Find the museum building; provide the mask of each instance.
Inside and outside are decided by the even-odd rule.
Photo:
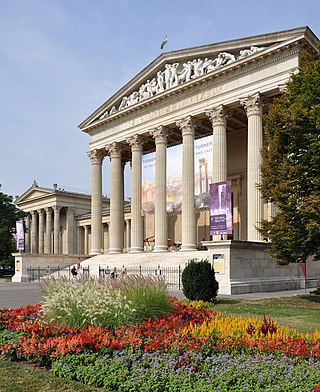
[[[220,292],[228,293],[295,288],[302,286],[298,265],[283,267],[276,266],[266,251],[267,245],[257,229],[261,220],[270,219],[276,212],[274,206],[264,202],[257,186],[260,182],[261,150],[263,143],[263,116],[275,97],[283,93],[292,74],[298,71],[300,53],[305,50],[317,53],[319,40],[307,26],[293,29],[164,53],[159,56],[79,125],[80,130],[89,136],[89,157],[92,168],[92,197],[54,189],[50,190],[33,186],[17,199],[17,206],[30,213],[26,221],[30,231],[26,243],[26,254],[18,257],[26,258],[30,253],[73,256],[80,253],[87,263],[93,265],[119,260],[119,264],[144,262],[158,264],[159,260],[167,264],[184,263],[191,258],[208,258],[213,261],[219,259],[217,266]],[[210,235],[210,218],[209,185],[227,181],[231,182],[232,235]],[[103,161],[110,159],[110,199],[102,196]],[[124,200],[124,168],[130,164],[131,176],[131,202]],[[317,265],[311,259],[308,271],[316,281],[320,275]],[[140,257],[147,252],[148,259]]]

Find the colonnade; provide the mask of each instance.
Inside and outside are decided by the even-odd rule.
[[[111,163],[110,184],[110,211],[109,254],[121,253],[123,249],[124,235],[124,196],[123,192],[124,170],[124,163],[122,157],[123,143],[127,143],[131,149],[132,181],[130,253],[143,252],[143,225],[141,211],[142,158],[144,138],[148,136],[153,138],[155,144],[156,156],[155,179],[156,186],[155,201],[154,231],[155,241],[154,252],[168,252],[168,220],[166,208],[166,171],[167,145],[170,129],[165,126],[160,126],[149,131],[148,135],[134,135],[124,141],[110,144],[101,149],[90,151],[88,155],[92,163],[92,230],[90,255],[102,253],[102,218],[101,197],[102,181],[101,168],[104,155],[109,155]],[[247,241],[261,241],[262,239],[256,227],[263,217],[263,202],[257,185],[260,181],[261,151],[263,140],[262,117],[262,96],[258,93],[240,101],[246,112],[248,121],[247,156]],[[188,116],[175,123],[181,133],[183,146],[182,179],[182,240],[181,251],[188,251],[197,249],[196,240],[196,224],[194,204],[194,144],[196,128],[200,125],[198,119],[192,116]],[[220,105],[205,111],[212,125],[213,143],[213,182],[227,181],[227,123],[230,112],[227,107]]]
[[[77,249],[75,249],[75,208],[71,207],[64,207],[57,205],[53,205],[55,206],[42,208],[36,210],[32,210],[25,218],[25,225],[26,229],[25,238],[25,253],[50,254],[62,254],[73,255]],[[62,228],[61,211],[63,207],[65,211],[65,220],[66,240],[64,245],[61,237],[63,237]]]

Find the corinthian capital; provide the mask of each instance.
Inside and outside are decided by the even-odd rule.
[[[94,149],[94,150],[88,152],[87,154],[93,165],[94,164],[102,164],[102,162],[104,158],[104,154],[103,150],[98,149]]]
[[[155,143],[158,144],[167,144],[167,138],[169,135],[170,134],[169,129],[163,126],[161,126],[157,128],[149,131],[150,135],[155,139]]]
[[[176,124],[180,129],[183,137],[184,136],[189,134],[194,135],[195,131],[195,128],[200,126],[200,121],[196,120],[193,116],[189,116],[181,120],[176,121]]]
[[[247,116],[254,115],[261,115],[263,114],[263,110],[264,100],[260,93],[256,93],[256,94],[247,97],[240,100],[240,103],[244,108],[247,114]]]
[[[131,150],[134,151],[142,151],[143,149],[143,138],[139,135],[137,134],[133,136],[126,139],[127,143],[131,146]]]
[[[106,146],[106,150],[111,158],[121,158],[122,156],[122,147],[120,143],[115,142],[111,144]]]
[[[223,105],[219,105],[221,106],[213,107],[212,109],[206,110],[206,114],[209,118],[212,124],[212,126],[217,126],[219,125],[226,126],[226,122],[227,118],[231,115],[231,111],[226,109]]]

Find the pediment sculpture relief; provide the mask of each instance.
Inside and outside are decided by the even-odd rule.
[[[214,71],[231,63],[266,49],[263,47],[252,46],[248,49],[241,50],[238,57],[228,52],[220,52],[217,57],[213,59],[204,58],[204,59],[199,58],[183,63],[179,70],[179,63],[165,64],[165,69],[162,71],[158,71],[156,77],[150,80],[148,79],[145,83],[140,86],[139,90],[133,92],[128,96],[124,96],[117,109],[114,105],[109,112],[105,111],[98,119],[103,119],[121,110],[152,97],[162,92]]]

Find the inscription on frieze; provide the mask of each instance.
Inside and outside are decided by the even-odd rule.
[[[135,126],[151,120],[158,117],[168,114],[180,109],[194,104],[215,96],[223,92],[224,90],[223,85],[215,88],[198,93],[191,97],[189,97],[168,105],[164,107],[153,111],[144,115],[137,117],[125,123],[123,127],[127,128]]]

